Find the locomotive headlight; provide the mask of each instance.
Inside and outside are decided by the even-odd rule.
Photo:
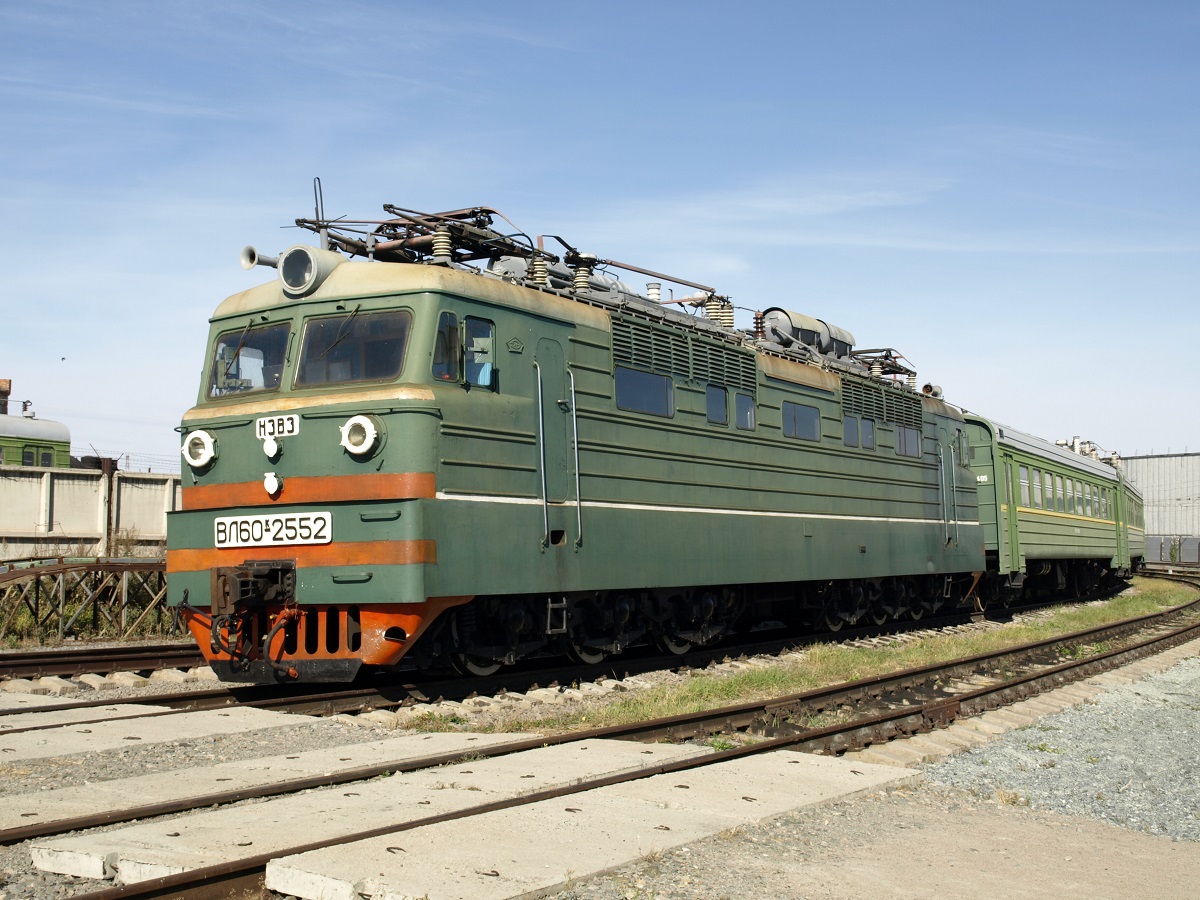
[[[209,432],[201,429],[191,432],[185,437],[182,449],[182,454],[192,468],[197,469],[203,468],[211,463],[217,455],[215,437]]]
[[[364,457],[370,454],[379,446],[382,436],[382,424],[374,416],[362,415],[355,415],[349,419],[339,428],[341,435],[340,445],[353,456]]]
[[[277,266],[279,278],[286,292],[291,295],[300,296],[315,290],[344,259],[337,252],[299,245],[287,249],[280,257]]]

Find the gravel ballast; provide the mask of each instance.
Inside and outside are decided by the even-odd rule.
[[[1177,840],[1200,841],[1200,757],[1200,659],[1192,658],[1159,675],[1107,691],[1090,702],[1047,717],[1032,726],[1012,731],[987,745],[925,768],[930,782],[966,790],[977,795],[1073,816],[1083,816]]]

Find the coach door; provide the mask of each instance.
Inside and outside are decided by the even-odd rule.
[[[1011,453],[1003,453],[1001,457],[1001,468],[1004,479],[1004,494],[1005,504],[1001,509],[1003,514],[999,521],[999,529],[1002,539],[1006,539],[1008,552],[1007,571],[1020,571],[1022,567],[1019,528],[1019,519],[1020,485],[1016,463]],[[1002,545],[1000,557],[1001,572],[1005,571],[1004,547]]]
[[[562,348],[556,340],[540,339],[536,347],[535,364],[539,414],[538,429],[539,461],[544,524],[543,546],[564,544],[566,524],[562,508],[550,505],[564,503],[572,493],[569,463],[573,416],[573,400],[568,385]]]

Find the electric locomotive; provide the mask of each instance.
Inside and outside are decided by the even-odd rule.
[[[597,256],[497,228],[498,212],[484,207],[427,214],[388,205],[383,220],[299,219],[320,241],[268,258],[247,247],[242,264],[274,266],[279,278],[225,299],[212,319],[197,404],[182,417],[183,509],[170,515],[167,560],[169,593],[217,674],[226,681],[350,680],[365,667],[452,665],[463,673],[486,674],[531,654],[554,652],[591,664],[641,641],[677,653],[718,640],[749,621],[780,620],[836,629],[848,623],[918,617],[967,599],[994,559],[984,551],[991,534],[980,521],[971,423],[930,385],[918,391],[915,373],[893,349],[856,350],[852,333],[819,319],[777,307],[756,313],[753,333],[734,329],[731,302],[709,287]],[[641,293],[606,273],[619,269],[655,279]],[[663,298],[663,281],[694,291],[681,302]]]

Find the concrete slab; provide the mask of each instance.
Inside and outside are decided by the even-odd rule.
[[[0,830],[37,823],[46,824],[84,816],[127,810],[142,806],[189,799],[218,792],[226,792],[370,766],[404,762],[423,757],[456,753],[468,754],[489,746],[530,738],[535,735],[437,733],[425,735],[409,735],[315,751],[251,759],[187,770],[185,778],[176,770],[6,797],[0,808]]]
[[[170,707],[121,704],[115,701],[112,705],[108,706],[55,710],[51,708],[40,712],[14,713],[0,718],[0,732],[35,726],[66,726],[81,722],[91,722],[98,719],[106,720],[137,717],[160,711],[167,711]]]
[[[151,718],[132,718],[81,725],[70,725],[17,734],[0,734],[0,748],[5,763],[99,751],[215,735],[287,726],[302,722],[304,718],[283,713],[247,708],[226,709],[191,712]]]
[[[712,752],[689,745],[644,745],[628,741],[602,740],[539,748],[525,753],[453,765],[255,803],[250,811],[239,806],[95,834],[34,842],[30,850],[34,865],[43,870],[85,877],[119,877],[122,882],[130,883],[268,852],[281,851],[298,843],[326,841],[390,823],[399,824],[607,774],[632,771],[666,761]]]
[[[794,809],[918,779],[917,775],[883,767],[799,753],[772,753],[735,760],[686,772],[666,774],[590,792],[277,860],[267,868],[267,888],[312,900],[357,900],[362,896],[385,900],[425,896],[433,900],[456,898],[484,900],[542,895],[575,878],[587,878],[648,854],[659,852],[738,826],[769,819]],[[452,859],[445,856],[447,846],[456,848]]]

